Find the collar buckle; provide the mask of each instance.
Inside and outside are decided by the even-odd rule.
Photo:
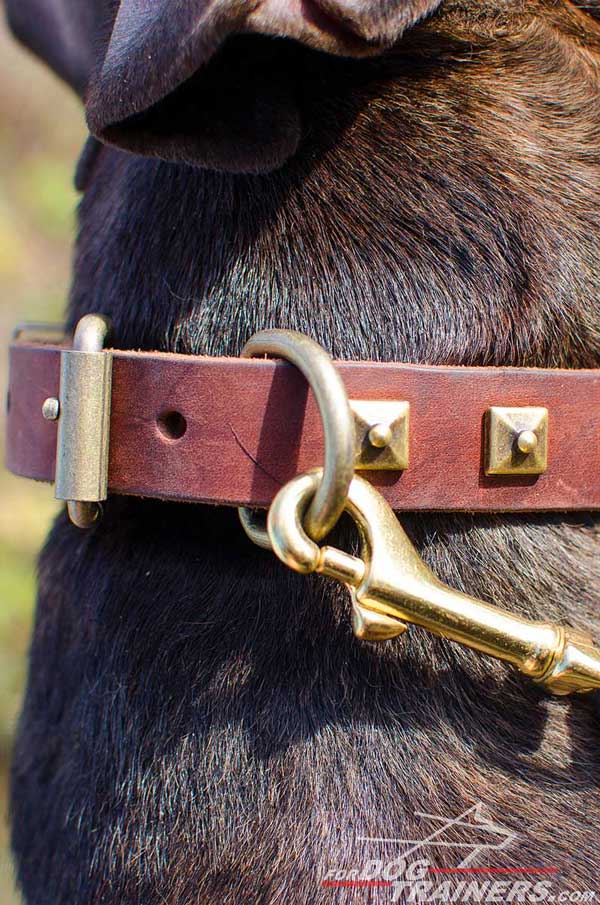
[[[47,420],[58,420],[55,489],[55,498],[66,501],[70,520],[79,527],[87,528],[101,515],[100,503],[107,499],[112,375],[112,352],[104,348],[110,329],[110,321],[102,315],[90,314],[80,319],[74,334],[72,348],[61,351],[59,398],[45,399],[42,413]]]

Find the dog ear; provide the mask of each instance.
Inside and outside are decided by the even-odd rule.
[[[33,52],[41,58],[80,95],[84,95],[94,64],[94,52],[99,24],[98,0],[20,0],[5,0],[8,23],[19,40]]]
[[[379,54],[399,40],[405,30],[436,9],[443,0],[7,0],[10,25],[26,45],[43,58],[87,100],[87,115],[91,133],[102,141],[144,155],[236,172],[261,172],[279,167],[296,151],[303,128],[296,98],[302,78],[297,65],[299,45],[338,56],[359,57]],[[283,51],[275,38],[295,39]]]
[[[301,136],[301,121],[295,97],[301,77],[294,45],[275,42],[271,38],[290,38],[313,49],[340,56],[359,57],[380,53],[399,39],[404,31],[436,8],[442,0],[185,0],[121,0],[102,67],[91,83],[88,101],[88,121],[92,133],[102,140],[136,152],[239,172],[260,172],[278,167],[294,153]],[[235,51],[227,39],[248,34],[267,36],[261,41],[236,38]]]

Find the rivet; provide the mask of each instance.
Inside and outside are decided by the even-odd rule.
[[[536,448],[538,444],[538,436],[531,430],[523,430],[518,434],[517,441],[517,446],[520,452],[527,455],[531,454]]]
[[[351,399],[350,404],[354,416],[356,444],[355,449],[356,456],[355,465],[356,469],[401,471],[409,467],[409,430],[410,408],[409,402],[405,400],[361,400]]]
[[[549,414],[547,408],[534,406],[518,407],[491,406],[487,413],[486,422],[486,443],[485,474],[490,475],[540,475],[545,473],[548,467],[548,448]]]
[[[377,423],[370,428],[368,435],[369,442],[374,448],[382,449],[388,446],[392,442],[393,434],[391,426],[381,422],[382,423]]]
[[[55,397],[49,397],[44,402],[42,408],[42,414],[44,419],[48,421],[55,421],[59,418],[60,410],[60,405],[59,400]]]

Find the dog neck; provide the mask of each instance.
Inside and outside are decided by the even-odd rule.
[[[253,331],[270,326],[291,327],[309,333],[338,358],[460,364],[506,364],[576,367],[597,365],[600,358],[600,319],[591,301],[600,289],[596,239],[600,226],[600,192],[596,174],[596,108],[600,87],[589,49],[544,18],[533,15],[507,32],[473,35],[470,53],[450,14],[424,26],[382,62],[357,64],[313,57],[302,103],[312,127],[297,156],[280,172],[259,176],[235,176],[143,159],[107,148],[100,152],[83,202],[70,317],[72,323],[89,310],[103,311],[113,319],[120,346],[211,354],[236,354]]]

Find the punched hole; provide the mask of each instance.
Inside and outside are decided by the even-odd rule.
[[[174,440],[178,440],[183,437],[187,430],[187,422],[185,417],[178,411],[168,411],[161,414],[157,419],[157,425],[160,431],[167,439]]]

